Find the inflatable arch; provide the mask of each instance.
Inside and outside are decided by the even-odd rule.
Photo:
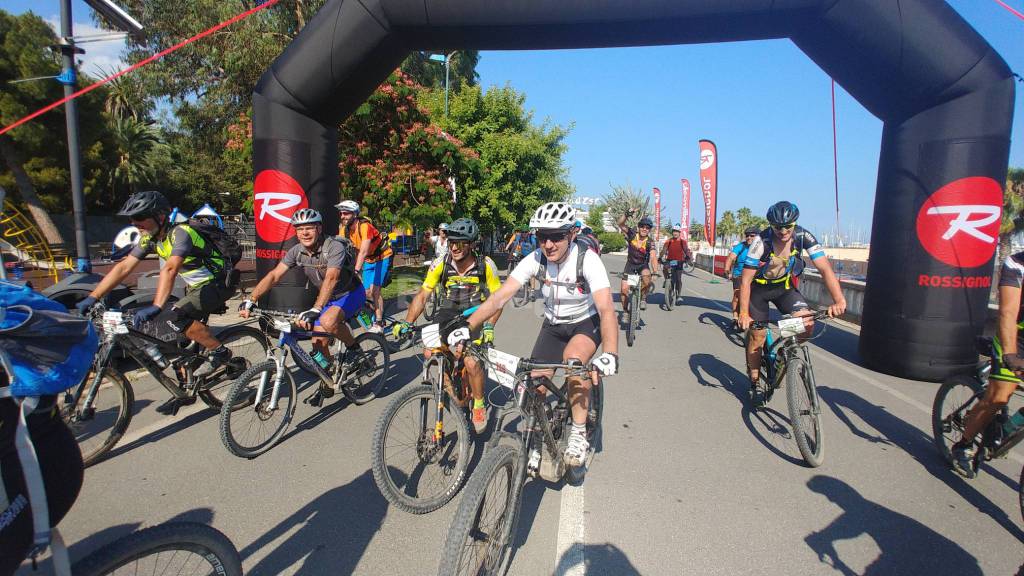
[[[273,266],[282,248],[295,241],[286,221],[294,210],[307,204],[324,212],[328,231],[337,227],[336,125],[357,108],[412,50],[593,48],[788,38],[884,123],[871,240],[872,254],[865,296],[860,351],[864,363],[872,369],[910,378],[935,380],[976,365],[973,341],[984,325],[1009,152],[1015,86],[1009,68],[989,44],[946,3],[939,0],[598,0],[583,2],[548,0],[330,0],[262,77],[254,91],[254,210],[257,223],[258,269],[262,275]],[[301,286],[277,294],[265,305],[293,307],[305,298]],[[778,182],[778,197],[786,197],[786,183]]]

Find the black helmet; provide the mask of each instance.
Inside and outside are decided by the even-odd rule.
[[[789,225],[795,223],[799,217],[799,210],[795,204],[787,201],[780,201],[773,205],[768,209],[766,217],[770,224],[780,226]]]
[[[447,229],[448,239],[455,241],[467,241],[474,242],[479,239],[479,227],[472,219],[466,218],[459,218],[450,224]]]
[[[131,195],[122,208],[118,213],[119,216],[136,217],[138,216],[147,217],[162,213],[165,214],[171,211],[170,203],[164,195],[156,191],[142,191]]]
[[[644,227],[644,226],[648,227],[653,228],[653,223],[651,219],[650,218],[645,216],[638,223],[638,227]]]
[[[756,226],[750,226],[745,229],[744,233],[745,237],[747,235],[758,235],[760,232],[760,228]]]

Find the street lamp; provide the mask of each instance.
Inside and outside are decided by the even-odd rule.
[[[443,62],[445,69],[445,82],[444,117],[447,118],[448,112],[448,101],[449,79],[449,63],[450,57],[457,51],[453,51],[446,54],[429,54],[429,61],[439,62]]]

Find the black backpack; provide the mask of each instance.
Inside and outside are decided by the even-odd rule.
[[[235,268],[242,257],[242,248],[236,239],[218,226],[202,218],[190,218],[187,223],[189,227],[196,231],[205,241],[204,252],[203,256],[207,266],[212,272],[224,274],[225,284],[229,289],[237,285],[240,274]],[[223,267],[216,265],[212,259],[215,252],[221,256],[225,262]]]
[[[578,249],[576,268],[576,280],[577,288],[582,294],[586,294],[590,292],[588,284],[584,276],[583,271],[584,260],[587,252],[591,247],[589,243],[578,238],[574,241]],[[542,281],[547,281],[547,259],[541,250],[540,255],[540,264],[543,271],[543,276]]]
[[[477,253],[473,253],[477,261],[476,267],[477,269],[478,286],[484,299],[490,296],[490,292],[486,280],[487,258]],[[440,286],[445,287],[449,277],[448,270],[448,266],[452,261],[451,253],[446,254],[442,263],[443,268],[439,282]]]

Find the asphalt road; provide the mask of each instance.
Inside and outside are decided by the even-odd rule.
[[[603,446],[580,488],[531,481],[527,487],[511,574],[956,574],[1015,574],[1024,561],[1024,532],[1016,493],[1022,464],[1020,456],[986,465],[981,477],[968,482],[949,472],[931,443],[930,408],[937,385],[883,376],[857,366],[856,328],[833,324],[813,343],[812,358],[825,409],[826,463],[814,470],[804,465],[789,430],[784,392],[766,408],[752,413],[747,402],[742,349],[727,336],[729,287],[700,270],[685,278],[683,303],[670,313],[659,308],[662,294],[652,296],[635,347],[620,349],[622,373],[607,380]],[[61,527],[74,559],[137,528],[175,519],[199,520],[216,526],[236,543],[249,574],[432,574],[459,498],[435,513],[417,517],[389,507],[375,487],[370,470],[370,443],[374,425],[388,398],[357,408],[337,399],[318,410],[300,404],[292,430],[281,444],[254,461],[232,457],[220,443],[215,412],[195,407],[168,418],[152,411],[166,396],[148,377],[134,381],[139,414],[111,458],[87,470],[82,495]],[[535,309],[509,306],[497,328],[497,346],[513,354],[529,354],[540,323]],[[385,395],[415,381],[420,365],[409,351],[398,356]],[[605,256],[608,268],[621,271],[622,257]]]

